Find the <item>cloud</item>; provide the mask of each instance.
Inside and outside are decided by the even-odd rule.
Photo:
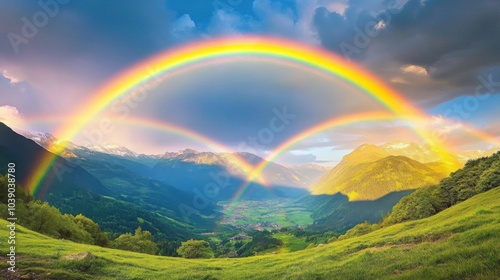
[[[23,127],[24,123],[24,121],[17,108],[12,106],[4,105],[5,106],[0,106],[0,122],[1,122],[13,128],[19,128]]]
[[[289,152],[282,155],[278,158],[279,162],[280,162],[293,165],[299,165],[313,163],[324,163],[322,162],[318,162],[317,160],[317,156],[311,153],[307,153],[307,152],[303,153]]]
[[[421,0],[402,1],[397,8],[389,6],[390,1],[369,1],[351,0],[348,7],[342,15],[325,7],[317,9],[314,19],[314,25],[323,46],[342,55],[347,55],[373,70],[388,81],[393,81],[396,88],[413,101],[431,105],[465,94],[472,94],[478,83],[477,76],[485,73],[500,77],[500,37],[492,34],[500,34],[500,2],[493,0],[475,1],[459,0],[455,1]]]
[[[24,104],[15,105],[25,112],[30,111],[36,105],[35,111],[45,111],[50,110],[56,113],[68,113],[73,111],[93,93],[95,89],[120,71],[157,52],[173,45],[173,39],[169,33],[172,14],[164,7],[164,1],[150,1],[146,4],[129,0],[121,1],[113,0],[111,1],[73,1],[66,5],[61,5],[58,13],[48,19],[47,24],[39,27],[35,33],[24,43],[18,46],[19,50],[17,54],[8,40],[0,40],[0,64],[7,74],[11,81],[24,81],[34,89],[32,93],[38,102],[33,104],[31,99],[25,99]],[[43,10],[36,2],[0,1],[0,10],[4,12],[0,18],[0,36],[5,39],[10,32],[23,36],[23,18],[32,19],[32,15]]]
[[[423,75],[424,76],[428,75],[427,70],[424,68],[419,66],[413,65],[409,65],[401,68],[401,69],[403,72],[404,73],[411,73],[419,75]]]
[[[8,80],[12,84],[16,84],[21,82],[22,80],[11,73],[8,70],[4,69],[1,71],[1,75]]]
[[[313,44],[319,44],[312,23],[312,19],[315,9],[322,3],[334,6],[341,11],[344,4],[338,1],[327,0],[305,1],[254,0],[252,1],[244,1],[232,5],[230,1],[224,5],[210,5],[202,4],[203,8],[192,9],[192,5],[198,5],[198,2],[192,4],[190,10],[188,7],[192,1],[185,1],[182,4],[175,1],[168,6],[176,9],[177,18],[174,24],[174,26],[187,15],[192,20],[196,27],[196,36],[191,36],[191,39],[210,38],[220,36],[229,36],[245,34],[254,34],[283,37],[294,39]]]
[[[175,21],[172,25],[172,35],[180,41],[184,41],[191,40],[197,36],[196,33],[197,33],[196,28],[196,24],[191,18],[189,14],[185,14],[183,15],[177,19]]]

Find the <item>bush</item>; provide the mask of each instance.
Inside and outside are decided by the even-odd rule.
[[[127,233],[121,235],[110,243],[110,247],[118,249],[131,251],[143,253],[151,254],[155,255],[158,250],[157,244],[153,240],[152,234],[148,231],[144,231],[139,227],[135,232],[135,234]]]
[[[377,224],[371,224],[367,221],[364,221],[366,222],[357,225],[351,229],[347,231],[344,235],[341,236],[337,239],[341,240],[357,236],[361,236],[367,234],[380,228],[381,226]]]
[[[183,257],[186,258],[192,259],[205,258],[209,258],[213,257],[213,253],[212,249],[207,245],[209,245],[207,241],[201,240],[194,240],[192,239],[181,243],[181,247],[177,249],[178,254]]]

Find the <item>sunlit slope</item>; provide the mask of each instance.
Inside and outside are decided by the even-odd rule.
[[[330,194],[341,193],[348,196],[350,201],[359,200],[374,200],[393,192],[416,189],[420,187],[437,184],[442,179],[446,177],[449,173],[433,170],[434,165],[429,166],[404,156],[388,156],[371,162],[355,161],[348,157],[346,166],[337,167],[317,182],[312,190],[314,194]]]
[[[429,218],[400,224],[381,229],[363,236],[334,242],[325,246],[292,253],[235,259],[188,260],[176,258],[153,256],[72,243],[68,241],[55,240],[19,227],[17,252],[20,257],[18,265],[22,274],[32,272],[44,279],[372,279],[376,278],[383,279],[498,279],[500,270],[500,187],[476,196]],[[61,260],[58,256],[88,251],[98,256],[96,260],[85,263],[73,263]],[[8,236],[6,221],[0,220],[0,236]],[[1,239],[0,253],[5,255],[7,246],[5,239]],[[7,265],[3,261],[2,268]]]

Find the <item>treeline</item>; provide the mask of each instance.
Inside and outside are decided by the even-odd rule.
[[[482,193],[496,187],[500,186],[500,151],[492,156],[469,161],[463,168],[451,174],[450,177],[444,179],[436,186],[419,189],[404,198],[394,206],[392,212],[383,220],[382,225],[388,225],[411,220],[420,219],[431,216],[444,210],[477,194]]]
[[[477,194],[479,194],[500,186],[500,151],[491,156],[468,161],[463,168],[453,173],[447,178],[443,179],[438,185],[419,189],[407,196],[403,198],[395,205],[390,213],[378,224],[371,224],[367,222],[357,225],[345,233],[340,239],[363,235],[383,227],[407,221],[422,219],[436,214],[458,203],[466,200]]]
[[[110,240],[110,233],[101,231],[100,226],[92,220],[80,214],[75,216],[70,214],[62,214],[60,210],[46,202],[35,199],[30,195],[25,193],[22,187],[17,186],[15,193],[16,204],[15,213],[18,224],[37,232],[54,238],[70,240],[74,242],[101,246],[151,254],[157,254],[158,248],[151,233],[138,228],[134,234],[128,233],[120,235],[115,240]],[[6,176],[0,175],[0,194],[0,211],[5,219],[8,212],[8,191],[7,193],[8,180]]]
[[[255,255],[255,253],[264,251],[266,250],[275,249],[283,245],[282,241],[278,239],[273,237],[271,232],[266,230],[262,231],[256,231],[249,233],[252,238],[250,242],[246,243],[237,243],[235,247],[238,257],[246,257]]]

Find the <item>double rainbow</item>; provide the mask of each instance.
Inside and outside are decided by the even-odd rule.
[[[408,118],[409,122],[414,117],[424,118],[426,115],[403,98],[394,90],[380,81],[377,77],[355,64],[327,51],[287,40],[264,37],[234,37],[198,42],[167,51],[144,61],[117,76],[107,83],[91,97],[71,119],[68,125],[64,126],[56,132],[60,139],[71,140],[97,115],[119,98],[149,82],[154,78],[165,77],[184,71],[216,63],[222,63],[232,59],[244,59],[261,58],[286,65],[293,64],[308,71],[319,71],[340,78],[357,87],[376,100],[402,119]],[[57,157],[52,155],[40,160],[38,166],[27,183],[31,193],[36,194],[41,182]],[[416,132],[428,143],[439,148],[445,160],[452,162],[453,160],[442,144],[436,142],[428,132],[416,127]],[[255,172],[251,178],[257,178]]]

